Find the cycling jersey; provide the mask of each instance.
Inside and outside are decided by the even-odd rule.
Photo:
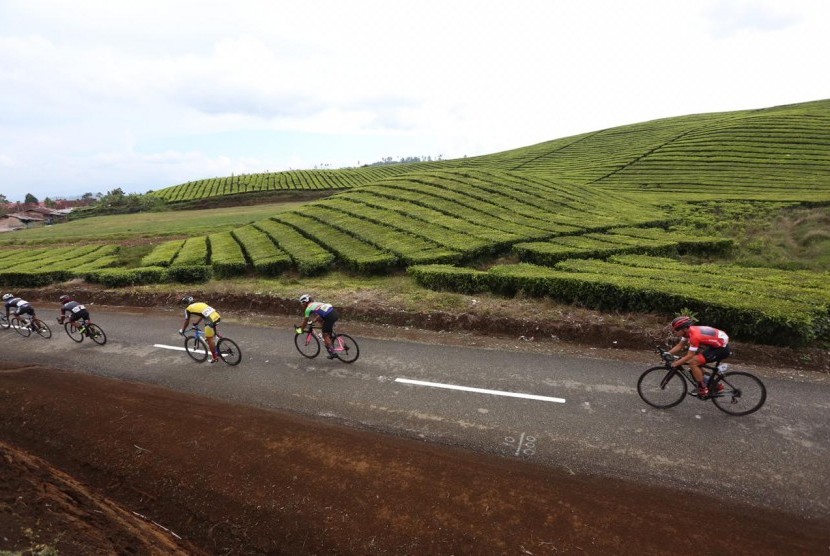
[[[318,302],[310,302],[305,310],[305,318],[310,317],[312,313],[324,319],[330,315],[334,310],[333,306],[331,304]]]
[[[715,328],[706,326],[691,326],[689,329],[689,335],[688,339],[689,347],[689,351],[696,352],[702,346],[709,346],[715,348],[722,348],[729,344],[729,336],[724,332]]]
[[[205,303],[200,302],[196,302],[187,306],[185,313],[186,318],[190,318],[191,316],[195,316],[203,318],[208,326],[217,323],[220,319],[220,315],[216,310]]]
[[[5,307],[8,308],[16,307],[19,301],[21,301],[21,298],[17,297],[12,297],[14,298],[11,298],[5,302]]]
[[[69,313],[70,323],[81,319],[89,319],[89,313],[85,306],[76,301],[69,301],[61,307],[61,314],[63,315],[67,312]]]

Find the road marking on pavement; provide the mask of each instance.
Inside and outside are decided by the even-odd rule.
[[[176,346],[172,346],[161,344],[154,344],[154,347],[173,350],[181,351],[185,351],[187,350],[183,347]]]
[[[565,399],[561,398],[520,393],[485,389],[455,385],[446,384],[400,378],[396,378],[395,382],[431,387],[494,395],[500,396],[521,398],[528,399],[560,403],[566,403]]]

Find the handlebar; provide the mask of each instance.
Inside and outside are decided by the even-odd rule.
[[[667,368],[671,368],[671,363],[679,358],[679,356],[670,353],[666,350],[658,346],[656,349],[665,363]]]

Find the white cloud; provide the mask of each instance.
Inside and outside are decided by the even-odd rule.
[[[682,114],[761,107],[830,97],[830,79],[822,69],[829,41],[822,26],[830,12],[824,0],[583,1],[441,2],[434,0],[391,6],[388,2],[319,0],[288,5],[263,0],[146,2],[7,0],[0,4],[0,162],[3,193],[14,199],[30,191],[41,197],[120,188],[142,191],[215,175],[375,161],[386,156],[442,155],[446,158],[485,154],[611,126]]]

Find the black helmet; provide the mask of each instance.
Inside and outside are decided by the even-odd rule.
[[[188,295],[189,296],[184,296],[179,302],[185,305],[189,305],[193,303],[194,299],[193,297]]]
[[[684,316],[679,316],[672,320],[671,324],[672,330],[679,330],[691,326],[693,320],[691,317],[683,315]]]

